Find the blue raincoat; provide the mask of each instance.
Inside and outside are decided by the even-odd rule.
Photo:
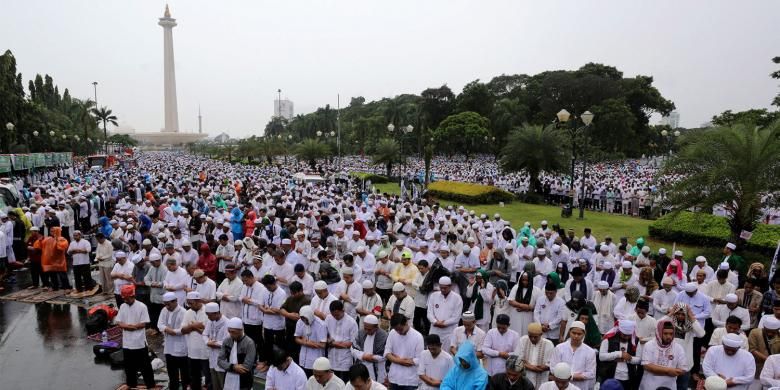
[[[99,218],[99,232],[103,234],[108,239],[113,231],[112,227],[109,223],[109,218],[104,216]]]
[[[230,225],[231,223],[231,231],[235,238],[243,238],[243,219],[244,215],[238,207],[234,207],[231,212]]]
[[[487,372],[481,365],[476,355],[475,348],[471,341],[467,340],[459,347],[454,359],[454,365],[446,374],[440,386],[440,390],[483,390],[487,387],[488,381],[488,376]],[[465,369],[460,365],[460,359],[465,360],[471,368]]]

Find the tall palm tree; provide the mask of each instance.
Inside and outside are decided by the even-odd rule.
[[[541,193],[542,186],[538,176],[543,172],[553,173],[566,172],[570,160],[562,133],[553,126],[525,126],[516,130],[509,136],[508,140],[501,153],[500,165],[503,170],[511,172],[516,171],[526,171],[530,177],[530,186],[531,192]]]
[[[294,152],[299,161],[308,161],[311,168],[316,169],[316,160],[318,159],[327,157],[331,152],[328,145],[314,139],[306,139],[294,148]]]
[[[103,122],[104,137],[107,141],[107,122],[115,126],[118,126],[117,117],[112,114],[112,110],[108,109],[108,108],[104,106],[98,109],[96,108],[92,108],[92,113],[98,123]]]
[[[666,195],[665,203],[676,210],[686,210],[690,208],[712,209],[715,205],[723,205],[728,215],[728,222],[733,239],[737,239],[742,230],[752,231],[762,214],[763,198],[768,194],[774,194],[780,191],[780,122],[775,122],[763,128],[759,128],[751,123],[741,123],[730,126],[720,127],[700,133],[665,164],[664,173],[679,177],[661,188]]]
[[[389,178],[392,173],[392,167],[395,162],[400,162],[402,158],[399,144],[395,141],[391,139],[381,139],[377,144],[374,154],[372,156],[372,164],[383,164],[386,169],[386,174]]]

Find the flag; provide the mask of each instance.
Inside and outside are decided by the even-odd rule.
[[[742,230],[740,234],[740,238],[746,240],[746,241],[751,239],[753,233],[745,230]]]
[[[778,245],[774,254],[770,269],[769,278],[770,282],[772,280],[777,267],[778,255],[780,252],[780,241],[778,241]]]

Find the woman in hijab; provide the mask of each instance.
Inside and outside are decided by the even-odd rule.
[[[654,278],[653,268],[649,267],[643,267],[640,271],[638,279],[638,287],[640,295],[640,298],[642,298],[649,302],[652,301],[651,297],[654,291],[656,291],[659,287]]]
[[[768,277],[765,271],[765,268],[763,264],[756,262],[750,265],[747,275],[748,279],[753,279],[756,281],[755,284],[756,289],[763,293],[768,291],[769,285]]]
[[[678,292],[682,292],[687,281],[684,275],[682,266],[679,260],[673,258],[669,263],[666,270],[665,276],[671,278],[673,282],[673,288]]]
[[[199,269],[202,269],[207,276],[212,280],[216,280],[217,272],[217,261],[215,255],[211,251],[207,243],[202,243],[199,249],[200,253],[197,264]]]
[[[476,355],[474,344],[468,340],[459,346],[458,350],[453,360],[454,364],[446,374],[443,379],[440,386],[440,390],[483,390],[487,387],[489,378],[487,372],[482,366]]]
[[[529,262],[525,264],[524,271],[518,280],[518,283],[513,287],[509,293],[508,299],[510,323],[513,324],[513,329],[516,329],[521,336],[527,334],[527,325],[533,322],[533,314],[537,298],[543,294],[541,290],[533,285],[533,280],[535,272],[534,264]]]
[[[492,284],[488,283],[488,277],[487,272],[483,269],[479,269],[476,273],[474,279],[472,279],[473,283],[468,285],[463,298],[468,306],[468,311],[472,311],[475,315],[477,326],[481,329],[486,332],[489,328],[491,318],[490,313],[490,307],[492,303],[493,292],[494,288]]]
[[[696,319],[690,307],[686,304],[682,302],[678,302],[671,307],[667,316],[662,318],[659,323],[665,320],[669,320],[673,324],[675,333],[675,339],[683,346],[689,366],[692,366],[692,372],[698,372],[700,367],[694,366],[693,352],[694,338],[700,338],[705,336],[705,330]]]
[[[509,292],[508,285],[505,280],[500,280],[496,283],[496,287],[493,291],[493,297],[492,295],[493,304],[493,320],[491,328],[495,328],[496,326],[495,319],[501,314],[505,314],[510,316],[512,311],[512,307],[508,304],[509,298]]]
[[[250,209],[250,210],[246,215],[246,220],[244,224],[245,236],[250,237],[254,235],[255,225],[255,221],[257,218],[254,209]]]
[[[617,274],[614,269],[613,263],[607,261],[603,263],[602,267],[604,268],[599,278],[599,281],[605,281],[611,288],[614,284]]]
[[[564,340],[568,337],[569,331],[573,322],[578,321],[583,309],[588,309],[588,312],[591,317],[597,312],[595,307],[592,302],[588,301],[583,293],[579,291],[575,291],[572,295],[571,299],[565,304],[562,315],[566,323],[565,328],[561,328],[562,336],[559,340]],[[597,324],[593,318],[590,318],[596,327],[597,332],[598,330]]]
[[[243,239],[244,235],[244,229],[243,225],[244,213],[236,205],[231,211],[230,224],[234,239],[237,240]]]
[[[550,272],[547,276],[547,283],[551,282],[555,284],[557,288],[557,296],[562,297],[564,296],[564,289],[565,285],[561,281],[560,275],[556,272]]]
[[[110,225],[108,217],[104,216],[99,218],[99,232],[101,232],[106,238],[110,237],[113,230],[112,226]]]
[[[568,265],[561,261],[556,266],[556,268],[555,273],[559,275],[561,283],[566,284],[569,279],[569,272]]]
[[[341,278],[338,271],[328,262],[321,262],[320,266],[319,271],[320,280],[325,281],[328,286],[328,292],[333,293],[337,288],[337,284],[340,282]]]

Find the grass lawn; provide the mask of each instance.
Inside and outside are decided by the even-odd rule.
[[[517,229],[527,221],[537,228],[542,220],[547,220],[550,226],[557,223],[564,229],[573,228],[577,236],[581,236],[585,227],[591,228],[594,236],[600,241],[607,235],[611,236],[614,242],[618,242],[620,237],[627,236],[629,241],[633,246],[637,237],[644,237],[646,243],[654,253],[661,247],[665,247],[670,255],[673,248],[684,251],[685,259],[692,265],[696,256],[703,255],[707,258],[711,266],[716,267],[722,258],[721,247],[699,247],[655,240],[648,237],[648,227],[653,221],[638,218],[585,210],[585,220],[577,220],[579,210],[575,209],[571,218],[561,218],[561,208],[555,206],[527,204],[516,201],[501,207],[497,204],[493,205],[463,205],[469,210],[474,210],[477,215],[485,213],[492,220],[494,213],[500,213],[502,218],[511,222],[512,226]],[[392,183],[376,184],[375,187],[384,193],[398,194],[400,190],[398,184]],[[767,263],[772,260],[759,255],[750,252],[741,254],[749,264],[754,261]],[[454,204],[449,201],[440,201],[445,205]]]

